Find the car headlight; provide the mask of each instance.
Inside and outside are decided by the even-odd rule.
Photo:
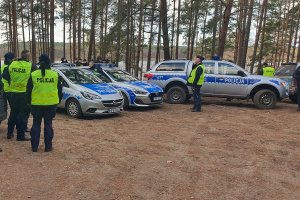
[[[142,95],[146,95],[148,92],[140,90],[136,90],[138,89],[134,90],[134,93],[137,94]]]
[[[84,91],[81,91],[81,95],[82,94],[84,98],[89,99],[87,100],[101,99],[101,97],[97,95]]]

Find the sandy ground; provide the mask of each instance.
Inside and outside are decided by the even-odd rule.
[[[191,104],[179,105],[164,104],[160,109],[136,109],[124,112],[120,116],[82,119],[74,119],[67,116],[62,112],[58,114],[54,122],[55,131],[54,146],[54,151],[50,153],[45,153],[42,139],[39,152],[31,153],[30,142],[20,142],[5,139],[6,125],[2,123],[0,131],[0,145],[4,151],[0,153],[0,200],[47,199],[71,199],[102,199],[106,200],[117,199],[157,200],[190,199],[208,200],[215,199],[219,200],[226,199],[300,200],[300,113],[295,111],[296,106],[288,103],[280,103],[276,109],[270,111],[258,110],[250,103],[242,101],[225,102],[224,100],[204,99],[203,113],[190,113]]]

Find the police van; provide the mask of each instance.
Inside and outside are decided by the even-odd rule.
[[[253,75],[231,62],[216,60],[204,60],[203,63],[205,66],[205,82],[201,89],[201,94],[205,96],[239,99],[251,99],[258,108],[263,109],[269,109],[274,108],[277,102],[287,97],[289,88],[286,82],[278,78],[265,77],[257,75]],[[156,84],[163,88],[168,102],[170,103],[177,104],[183,103],[191,97],[192,89],[186,85],[188,77],[192,69],[193,62],[188,60],[166,60],[168,61],[163,61],[157,64],[143,75],[148,81],[148,82]]]

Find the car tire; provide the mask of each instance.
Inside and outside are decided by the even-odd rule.
[[[275,93],[272,91],[268,89],[264,89],[259,91],[254,95],[254,96],[253,100],[256,107],[260,109],[270,109],[275,108],[277,102],[277,98]]]
[[[122,101],[124,101],[123,105],[123,109],[126,110],[128,110],[129,106],[129,101],[128,96],[124,93],[122,91],[122,95],[124,100]]]
[[[77,100],[73,99],[71,99],[67,101],[66,110],[68,115],[72,117],[79,118],[83,117],[82,116],[82,112],[80,104]]]
[[[292,94],[294,95],[289,95],[289,99],[294,103],[297,103],[297,94]]]
[[[185,102],[187,97],[186,91],[182,87],[178,86],[173,86],[175,87],[171,87],[167,92],[167,102],[173,104],[181,104]]]

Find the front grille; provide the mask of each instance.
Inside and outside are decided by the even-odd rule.
[[[114,100],[102,101],[103,105],[106,107],[118,107],[122,105],[123,101],[123,99],[117,99],[119,100]]]
[[[163,97],[163,92],[159,92],[155,93],[151,93],[149,96],[151,101],[152,102],[157,102],[157,99],[156,101],[154,101],[154,97]],[[162,101],[160,100],[158,100],[158,101]]]

